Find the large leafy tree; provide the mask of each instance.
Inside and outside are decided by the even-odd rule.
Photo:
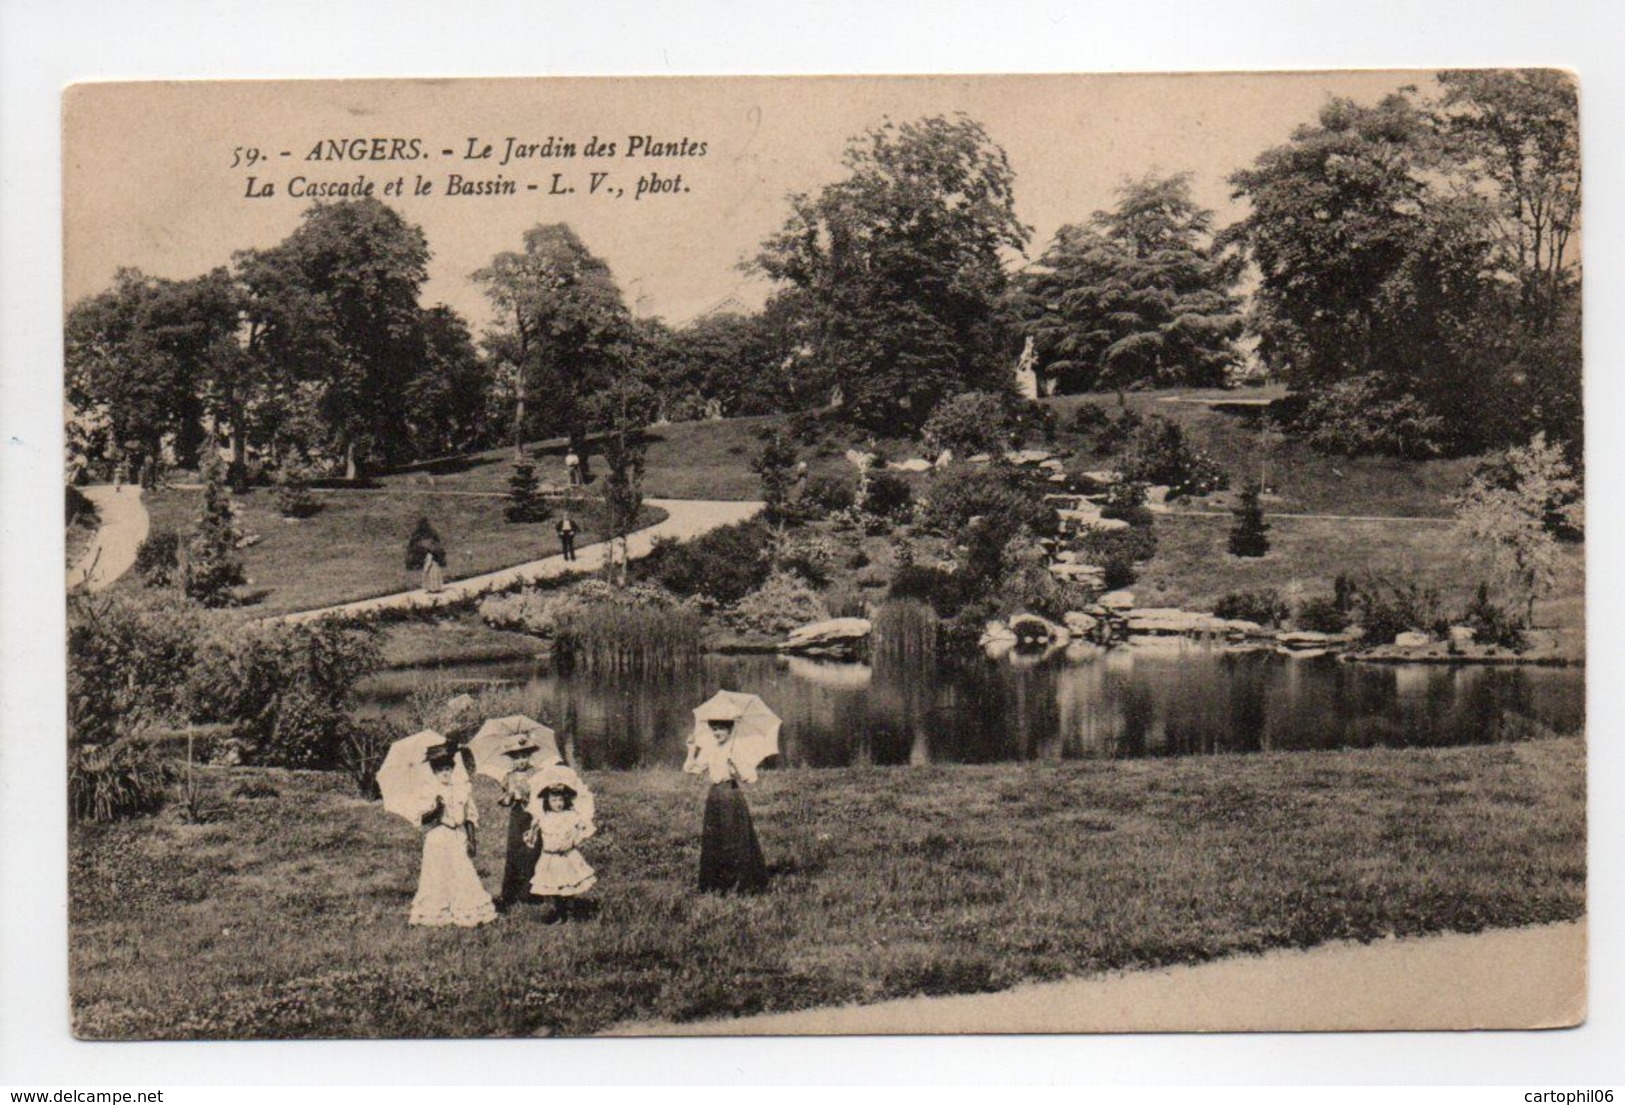
[[[406,390],[407,428],[413,455],[422,458],[449,454],[484,446],[490,439],[487,417],[487,398],[492,386],[491,366],[479,356],[465,321],[453,309],[441,304],[423,311],[420,322],[423,354],[422,370],[412,379]]]
[[[487,350],[506,367],[515,397],[513,431],[516,454],[522,456],[524,438],[542,431],[563,429],[584,459],[591,395],[617,380],[633,363],[635,336],[631,316],[607,263],[592,253],[567,224],[538,224],[524,233],[522,250],[499,253],[488,266],[473,273],[495,309],[498,321],[487,336]]]
[[[75,408],[101,416],[111,440],[98,447],[116,452],[130,447],[146,457],[156,457],[166,438],[172,440],[183,463],[194,458],[202,437],[203,395],[210,379],[230,373],[236,357],[237,299],[232,283],[222,269],[185,281],[157,279],[134,269],[120,269],[110,290],[78,302],[68,313],[65,338],[67,398]]]
[[[1010,386],[1009,328],[999,306],[1008,283],[1004,262],[1007,252],[1023,250],[1031,233],[1015,216],[1013,176],[1007,157],[978,122],[958,114],[899,124],[888,121],[850,142],[842,161],[849,175],[814,195],[792,195],[790,216],[783,228],[764,242],[755,262],[761,271],[800,290],[815,358],[840,386],[849,412],[860,422],[887,431],[917,427],[943,396],[972,388],[996,390]]]
[[[1262,359],[1297,389],[1312,396],[1359,395],[1384,404],[1415,404],[1439,419],[1437,448],[1473,449],[1490,427],[1481,415],[1500,383],[1471,355],[1472,335],[1497,294],[1490,263],[1494,245],[1485,229],[1484,198],[1458,193],[1441,183],[1446,166],[1430,120],[1409,95],[1397,92],[1371,107],[1336,98],[1323,107],[1317,124],[1298,128],[1288,143],[1263,152],[1253,166],[1230,177],[1238,198],[1248,199],[1252,211],[1225,236],[1243,245],[1260,272],[1253,317]],[[1334,421],[1350,415],[1332,404],[1317,408]]]
[[[1149,176],[1122,186],[1115,209],[1096,212],[1087,223],[1063,226],[1039,262],[1019,283],[1014,297],[1045,371],[1067,391],[1145,384],[1207,386],[1221,385],[1237,357],[1235,343],[1244,325],[1235,289],[1243,262],[1237,253],[1215,249],[1211,237],[1212,213],[1192,202],[1188,173],[1168,177]]]
[[[346,475],[355,476],[363,456],[395,461],[411,454],[406,404],[410,385],[423,365],[423,333],[419,293],[427,275],[428,248],[422,231],[379,200],[365,199],[314,205],[297,229],[274,249],[239,256],[239,266],[249,292],[250,354],[261,359],[264,373],[284,386],[291,380],[313,381],[320,385],[319,410],[345,460]]]

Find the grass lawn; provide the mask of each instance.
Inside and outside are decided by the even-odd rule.
[[[452,615],[386,623],[379,626],[385,668],[399,668],[470,663],[552,655],[549,642],[528,634],[497,629],[483,623],[475,611],[465,610]]]
[[[694,893],[703,785],[674,771],[595,774],[601,832],[582,849],[600,875],[595,918],[549,927],[520,912],[478,931],[420,931],[404,924],[421,850],[415,829],[363,800],[340,775],[217,769],[202,772],[221,817],[191,825],[173,807],[148,820],[74,828],[69,845],[73,1027],[84,1038],[407,1037],[589,1033],[626,1020],[703,1018],[926,994],[988,991],[1081,973],[1192,962],[1269,948],[1574,919],[1585,914],[1584,744],[1576,738],[1470,748],[1273,754],[1091,763],[770,771],[750,795],[775,882],[758,898],[714,898]],[[484,816],[478,863],[488,887],[499,878],[504,827],[493,784],[481,779],[477,793]],[[275,788],[273,797],[232,796],[248,782]]]
[[[1268,465],[1268,482],[1277,495],[1266,503],[1269,510],[1349,515],[1452,516],[1448,498],[1458,492],[1479,461],[1475,458],[1421,461],[1379,457],[1346,458],[1319,454],[1298,440],[1278,445]],[[1208,452],[1230,476],[1233,488],[1258,477],[1260,466],[1256,429],[1258,409],[1215,410],[1200,404],[1175,400],[1205,396],[1223,399],[1280,398],[1285,390],[1274,387],[1219,392],[1182,390],[1127,393],[1127,405],[1143,415],[1157,414],[1181,424],[1189,443]],[[1072,450],[1082,444],[1071,428],[1078,407],[1089,401],[1115,414],[1117,407],[1116,393],[1056,397],[1043,401],[1055,411],[1060,429],[1058,444]],[[1101,467],[1109,467],[1109,457],[1100,456]]]
[[[1232,591],[1274,588],[1295,605],[1306,598],[1331,595],[1336,575],[1374,572],[1398,582],[1412,582],[1438,589],[1448,608],[1461,607],[1470,599],[1485,569],[1467,553],[1454,525],[1433,522],[1345,521],[1267,516],[1271,549],[1263,558],[1239,558],[1228,554],[1227,540],[1234,521],[1230,516],[1158,515],[1155,520],[1158,553],[1141,567],[1132,588],[1139,605],[1211,610],[1217,599]],[[1583,602],[1577,609],[1569,599],[1584,594],[1584,547],[1564,546],[1562,572],[1551,603],[1536,608],[1538,625],[1568,624],[1571,615],[1583,616]]]
[[[236,498],[243,532],[260,535],[261,541],[243,550],[244,564],[253,589],[270,589],[263,602],[242,610],[254,617],[304,610],[421,587],[421,572],[404,567],[404,548],[419,516],[427,516],[442,538],[449,558],[445,574],[448,582],[559,553],[559,544],[551,522],[512,524],[504,520],[502,499],[434,494],[422,488],[402,488],[383,492],[349,491],[316,492],[323,509],[310,518],[291,522],[278,515],[273,491],[262,488]],[[147,497],[153,527],[167,526],[184,533],[194,522],[201,491],[170,488]],[[577,547],[602,539],[602,508],[595,500],[585,500],[571,512],[581,531]],[[639,526],[652,525],[666,516],[659,508],[644,507]]]

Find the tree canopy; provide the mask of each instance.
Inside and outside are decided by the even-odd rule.
[[[1008,282],[1003,255],[1023,250],[1031,234],[1014,213],[1014,175],[1005,154],[974,119],[958,115],[903,123],[887,122],[850,141],[842,162],[849,175],[814,195],[791,196],[791,215],[782,229],[765,241],[755,261],[759,270],[800,290],[815,358],[840,386],[849,412],[858,422],[880,429],[916,428],[943,396],[971,388],[998,390],[1010,387],[1010,330],[1000,304]]]
[[[1036,266],[1023,275],[1014,295],[1026,332],[1034,338],[1041,370],[1066,391],[1149,385],[1219,386],[1238,359],[1235,342],[1244,327],[1240,303],[1234,291],[1243,265],[1239,256],[1216,249],[1211,241],[1212,213],[1195,205],[1190,196],[1189,173],[1164,177],[1149,176],[1122,185],[1115,209],[1096,212],[1087,223],[1063,225]]]

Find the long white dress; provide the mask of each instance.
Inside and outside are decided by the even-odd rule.
[[[473,927],[496,920],[497,913],[492,899],[483,886],[467,850],[466,825],[478,825],[478,815],[471,784],[466,780],[455,779],[442,784],[437,792],[444,801],[445,809],[441,819],[425,831],[419,886],[411,907],[409,923],[413,925]]]

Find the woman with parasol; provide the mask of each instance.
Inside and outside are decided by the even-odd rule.
[[[756,782],[759,763],[778,752],[777,737],[781,721],[756,695],[722,691],[694,710],[695,724],[690,736],[684,772],[707,775],[711,782],[705,806],[701,848],[700,891],[755,892],[765,889],[768,881],[767,869],[741,784]]]
[[[376,776],[386,809],[423,828],[424,838],[420,879],[408,918],[411,925],[474,927],[496,919],[497,914],[473,864],[478,813],[472,794],[472,782],[457,750],[438,732],[425,730],[393,743]]]
[[[487,720],[467,745],[475,761],[475,771],[501,783],[504,792],[499,804],[509,807],[504,874],[496,905],[501,912],[529,898],[529,886],[541,850],[532,833],[533,818],[528,808],[532,795],[530,781],[538,767],[561,761],[554,730],[521,714]]]

